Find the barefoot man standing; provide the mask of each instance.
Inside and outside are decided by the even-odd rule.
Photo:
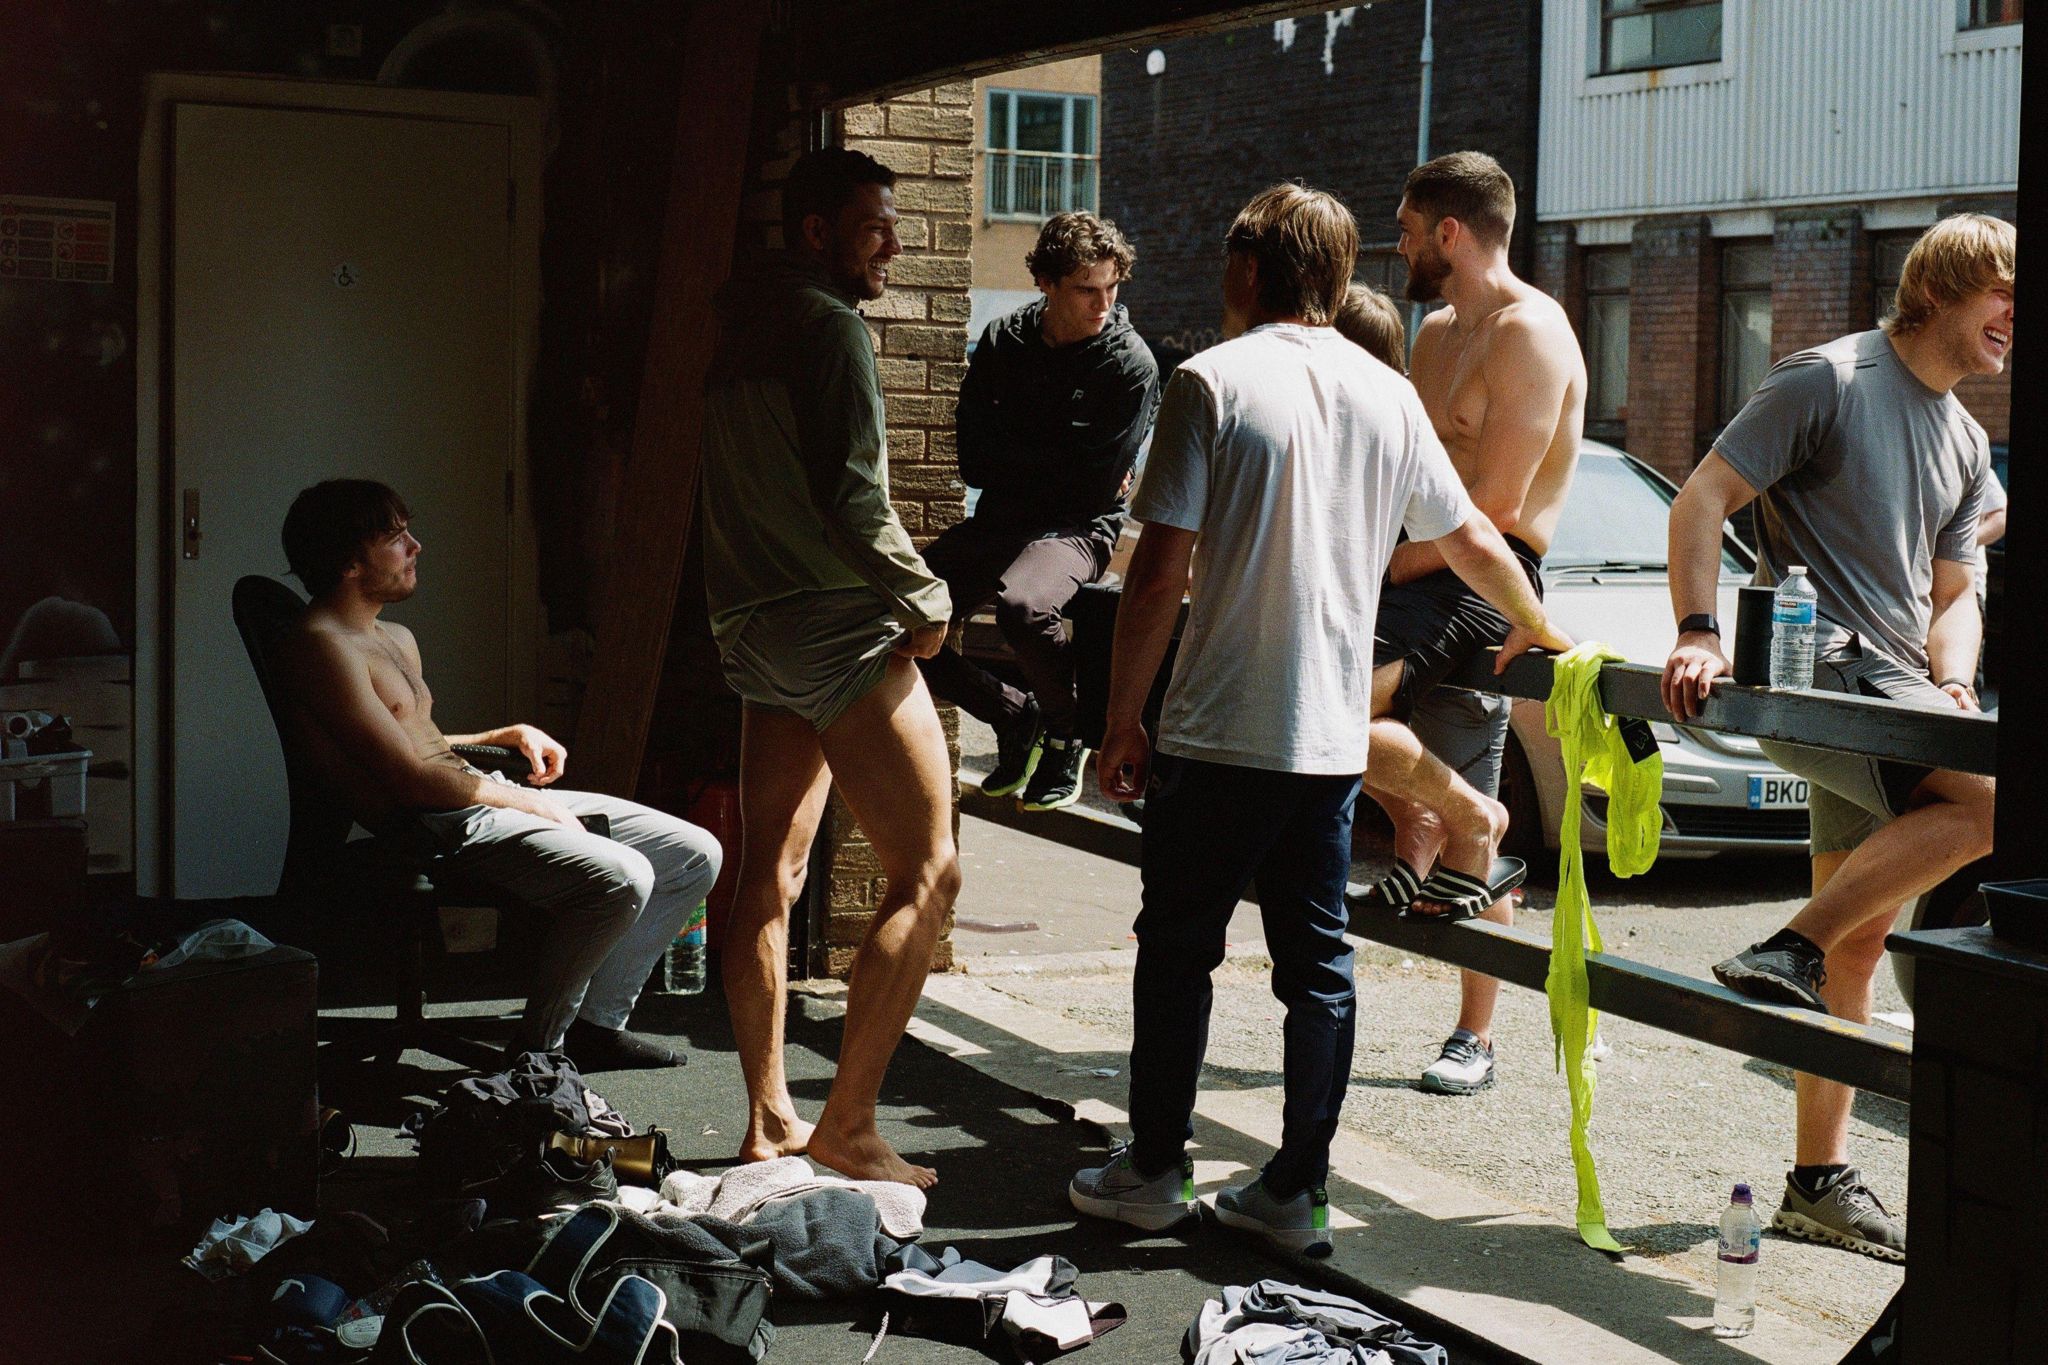
[[[711,622],[728,681],[745,701],[741,750],[742,853],[721,969],[751,1105],[742,1161],[803,1152],[845,1175],[931,1186],[936,1173],[905,1161],[878,1134],[874,1109],[884,1072],[921,992],[936,941],[959,888],[958,860],[951,831],[950,766],[938,714],[914,662],[939,650],[951,612],[947,589],[926,568],[889,502],[883,405],[870,337],[856,304],[882,297],[898,245],[889,169],[857,152],[832,147],[804,156],[783,187],[785,251],[735,276],[720,295],[721,337],[707,389],[703,450],[705,567]],[[854,960],[837,1074],[815,1128],[795,1114],[783,1063],[788,915],[805,881],[808,853],[834,781],[881,863],[888,888]]]

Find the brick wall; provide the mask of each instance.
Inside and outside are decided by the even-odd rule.
[[[861,305],[875,343],[887,417],[891,500],[919,548],[965,514],[953,430],[953,407],[965,368],[965,323],[969,313],[969,177],[972,153],[972,85],[962,82],[842,111],[836,140],[873,156],[899,173],[894,193],[903,252],[891,265],[891,287],[882,299]],[[821,825],[833,852],[825,914],[810,925],[807,973],[845,978],[885,885],[880,862],[836,792]],[[741,250],[762,250],[782,246],[780,185],[807,143],[812,126],[791,97],[760,110],[752,136],[742,208]],[[681,661],[672,647],[665,692],[700,684],[728,696],[712,655]],[[676,628],[704,635],[701,578],[684,584]],[[952,767],[957,770],[957,716],[951,707],[941,707]],[[934,954],[935,970],[951,967],[950,923]]]
[[[1280,179],[1297,178],[1340,195],[1358,217],[1364,244],[1391,246],[1402,182],[1415,163],[1422,5],[1378,5],[1307,14],[1284,28],[1271,22],[1159,44],[1166,57],[1162,75],[1145,74],[1150,43],[1103,54],[1101,210],[1120,224],[1138,250],[1137,273],[1122,295],[1141,334],[1156,347],[1189,352],[1219,340],[1221,241],[1234,213],[1253,193]],[[1523,270],[1533,225],[1538,6],[1532,0],[1437,0],[1431,146],[1437,152],[1477,148],[1498,157],[1522,192],[1512,259]]]
[[[1714,428],[1718,345],[1718,259],[1703,216],[1679,216],[1639,219],[1632,239],[1627,450],[1682,483],[1702,454]]]
[[[1559,301],[1583,344],[1584,325],[1583,258],[1576,245],[1576,225],[1569,223],[1545,223],[1537,226],[1533,233],[1531,282]]]
[[[920,547],[964,516],[964,488],[958,477],[953,412],[965,366],[965,326],[969,313],[973,86],[963,82],[848,109],[840,116],[843,142],[887,164],[899,177],[894,193],[904,253],[892,263],[890,289],[882,299],[862,306],[875,338],[888,422],[890,490],[897,512]],[[811,971],[844,978],[885,888],[880,864],[836,794],[828,818],[835,849],[826,921],[813,927]],[[957,770],[957,712],[941,707],[952,765]],[[945,970],[952,962],[951,924],[935,950],[934,969]]]
[[[1785,210],[1775,217],[1772,253],[1772,360],[1869,328],[1873,314],[1872,263],[1861,214],[1853,209]]]

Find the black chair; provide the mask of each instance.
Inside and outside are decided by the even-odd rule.
[[[423,973],[428,942],[439,943],[441,908],[460,906],[507,906],[513,903],[495,891],[461,882],[418,844],[399,836],[349,839],[354,820],[335,792],[319,781],[295,746],[281,709],[270,662],[274,648],[294,626],[307,605],[290,587],[270,577],[241,577],[232,591],[233,616],[270,711],[285,759],[289,797],[289,827],[284,866],[277,894],[281,899],[342,914],[373,916],[395,929],[396,1019],[391,1021],[322,1020],[323,1052],[344,1059],[371,1058],[381,1064],[393,1063],[405,1049],[417,1049],[477,1070],[496,1071],[502,1066],[500,1049],[457,1033],[442,1022],[425,1019]],[[519,779],[531,770],[522,753],[499,746],[461,746],[456,751],[472,764]]]

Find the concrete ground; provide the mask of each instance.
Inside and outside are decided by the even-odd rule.
[[[1445,1258],[1404,1291],[1388,1275],[1400,1258],[1392,1225],[1352,1235],[1382,1245],[1355,1258],[1340,1245],[1339,1268],[1462,1322],[1510,1349],[1546,1359],[1622,1359],[1620,1339],[1651,1348],[1644,1359],[1733,1359],[1731,1348],[1696,1329],[1710,1316],[1716,1224],[1733,1182],[1750,1182],[1768,1219],[1792,1156],[1792,1077],[1782,1069],[1611,1017],[1592,1134],[1611,1231],[1631,1251],[1620,1270],[1578,1244],[1570,1229],[1575,1201],[1565,1082],[1553,1069],[1546,1003],[1534,992],[1506,987],[1495,1027],[1500,1083],[1470,1099],[1425,1095],[1414,1083],[1457,1016],[1457,971],[1360,942],[1358,1047],[1342,1126],[1357,1166],[1343,1175],[1369,1207],[1392,1178],[1489,1208],[1507,1233],[1466,1227],[1450,1238],[1446,1219],[1400,1219],[1400,1234],[1440,1248]],[[1139,898],[1136,869],[978,820],[963,819],[961,841],[966,874],[954,944],[964,982],[944,982],[948,1005],[1032,1037],[1069,1026],[1100,1049],[1110,1070],[1129,1037],[1130,922]],[[1591,897],[1610,952],[1690,974],[1778,927],[1804,898],[1803,859],[1673,861],[1632,882],[1595,873]],[[1902,1283],[1902,1269],[1840,1250],[1769,1236],[1762,1261],[1763,1324],[1745,1347],[1766,1359],[1836,1361]],[[1232,955],[1219,975],[1202,1107],[1278,1120],[1280,1014],[1267,989],[1258,911],[1246,905],[1231,924]],[[1852,1122],[1852,1157],[1890,1208],[1903,1213],[1906,1179],[1905,1105],[1863,1095]],[[1120,1118],[1123,1080],[1057,1057],[1020,1082]],[[1523,923],[1542,930],[1553,895],[1555,872],[1534,878]],[[964,732],[965,767],[986,763],[986,732]],[[1905,1017],[1894,982],[1880,974],[1878,1010]],[[1571,1321],[1500,1304],[1570,1306]]]

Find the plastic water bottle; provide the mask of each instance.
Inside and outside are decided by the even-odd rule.
[[[1762,1227],[1754,1208],[1752,1192],[1748,1184],[1736,1184],[1720,1222],[1713,1331],[1716,1336],[1731,1337],[1748,1335],[1754,1327],[1757,1273]]]
[[[663,988],[667,993],[684,995],[700,993],[705,989],[707,980],[706,933],[708,906],[701,901],[666,950],[662,967]]]
[[[1811,688],[1814,662],[1814,641],[1817,613],[1817,594],[1802,566],[1791,566],[1786,576],[1776,589],[1773,603],[1769,679],[1770,688],[1778,690],[1798,690]]]

